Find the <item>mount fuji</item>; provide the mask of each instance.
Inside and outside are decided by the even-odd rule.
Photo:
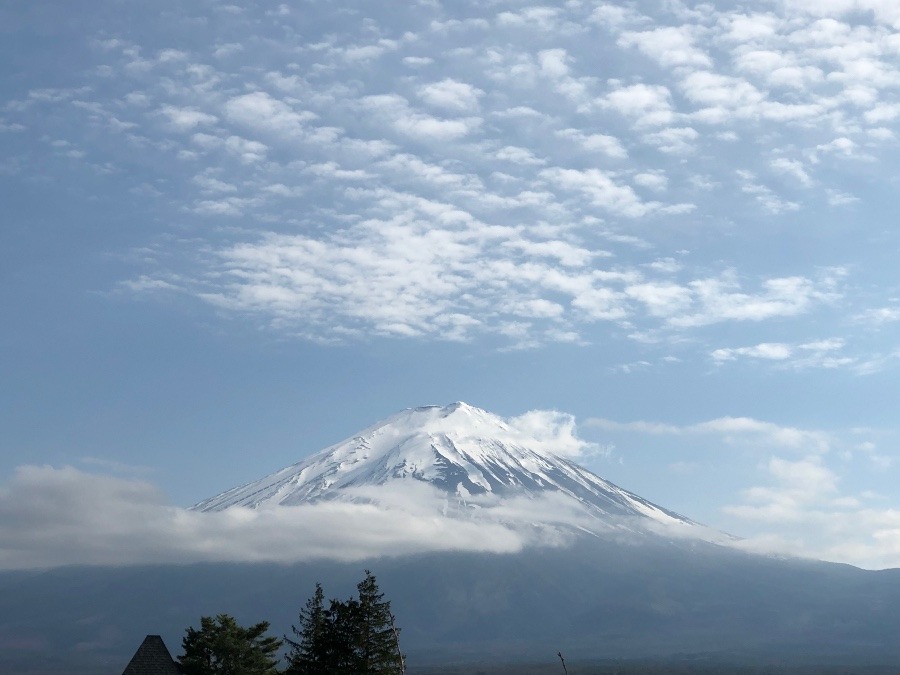
[[[384,526],[415,522],[406,539],[448,540],[446,546],[379,550],[362,558],[305,557],[301,561],[64,567],[33,573],[0,573],[0,673],[118,673],[146,634],[160,634],[173,647],[199,616],[229,613],[245,624],[268,619],[276,634],[287,631],[318,581],[332,598],[351,594],[362,570],[371,568],[397,616],[410,673],[558,673],[560,650],[573,672],[900,672],[900,570],[866,571],[845,565],[753,554],[734,546],[736,540],[616,486],[575,463],[579,448],[570,435],[549,432],[533,419],[505,419],[463,403],[407,409],[287,468],[197,503],[188,514],[178,511],[177,527],[203,520],[228,523],[270,521],[280,524],[337,512],[352,515],[304,531],[325,533],[335,543],[392,535]],[[279,537],[312,550],[317,542],[278,528]],[[515,547],[490,548],[480,545],[495,536],[514,539]],[[257,541],[247,529],[228,529],[229,535]]]
[[[551,527],[561,530],[578,530],[600,536],[627,533],[650,534],[664,532],[705,539],[724,539],[724,536],[606,481],[558,453],[554,441],[540,438],[512,422],[461,401],[445,406],[425,406],[404,410],[302,461],[253,482],[232,489],[194,505],[191,509],[206,512],[238,507],[258,509],[309,504],[325,500],[378,502],[387,495],[400,492],[417,495],[424,501],[440,500],[441,515],[457,518],[490,519],[497,511],[497,519],[509,526]],[[505,508],[510,503],[540,503],[549,506],[541,519],[536,508],[518,510]],[[433,509],[433,503],[419,504],[422,509]],[[406,508],[418,506],[414,501]]]

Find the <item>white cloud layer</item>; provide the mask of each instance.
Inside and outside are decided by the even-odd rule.
[[[401,490],[389,484],[348,490],[340,499],[299,506],[280,506],[257,510],[239,507],[206,513],[169,506],[155,486],[144,481],[89,473],[70,467],[22,466],[0,490],[0,570],[52,568],[67,565],[180,564],[194,562],[293,562],[327,559],[346,561],[440,551],[516,552],[531,546],[564,546],[571,542],[575,530],[616,537],[619,524],[628,532],[633,525],[622,523],[601,527],[578,503],[561,494],[500,500],[490,495],[454,501],[426,484],[406,480]],[[840,490],[840,479],[819,454],[795,459],[771,457],[764,466],[771,483],[742,490],[741,503],[725,506],[724,511],[735,518],[764,524],[763,533],[736,540],[711,530],[686,531],[644,525],[669,537],[697,537],[757,552],[807,556],[876,568],[900,565],[900,521],[895,510],[880,507],[877,495],[848,496]],[[530,430],[537,417],[552,415],[541,410],[510,421]],[[743,420],[709,422],[709,434],[714,429],[748,426]],[[557,444],[564,431],[552,439]]]
[[[863,163],[894,157],[900,83],[893,12],[876,3],[772,3],[750,11],[719,2],[698,9],[678,3],[636,9],[609,4],[525,8],[472,3],[457,18],[433,3],[416,3],[307,38],[296,12],[266,14],[264,25],[249,11],[219,17],[247,41],[142,45],[105,34],[90,39],[97,63],[68,88],[36,87],[4,105],[2,130],[34,130],[52,153],[94,170],[121,175],[136,154],[171,180],[148,178],[132,190],[172,209],[156,217],[190,231],[187,237],[162,233],[153,260],[120,287],[142,293],[178,291],[291,336],[326,342],[379,336],[461,340],[493,335],[514,348],[561,342],[587,344],[608,335],[671,337],[719,323],[802,319],[834,308],[851,286],[798,258],[785,257],[777,268],[710,241],[720,232],[735,232],[731,214],[740,214],[741,241],[753,241],[754,221],[788,223],[801,212],[832,207],[855,208],[865,200],[844,186]],[[708,250],[670,275],[645,264],[695,245]],[[754,356],[749,347],[718,347],[716,362]],[[329,24],[334,8],[322,4],[304,20]],[[284,53],[263,25],[291,38],[295,50]],[[78,135],[96,139],[84,149],[73,140]],[[873,364],[886,362],[848,354],[845,358]]]
[[[87,473],[71,467],[22,466],[0,490],[0,569],[25,569],[77,564],[116,565],[210,561],[259,562],[291,562],[316,559],[357,560],[370,557],[402,555],[428,551],[480,551],[496,553],[516,552],[526,545],[563,545],[566,533],[551,526],[542,529],[522,525],[534,512],[543,514],[542,521],[571,527],[586,523],[586,515],[566,499],[513,500],[499,504],[485,502],[465,517],[446,517],[447,498],[423,483],[407,482],[401,491],[388,486],[367,488],[346,495],[346,500],[258,510],[234,508],[221,512],[203,513],[167,505],[158,491],[147,482]]]
[[[536,496],[450,495],[426,483],[409,478],[343,489],[335,498],[297,506],[273,506],[257,509],[234,507],[215,512],[202,512],[167,505],[161,493],[147,481],[84,472],[72,467],[31,466],[21,466],[7,483],[0,486],[0,570],[51,568],[68,565],[102,565],[179,564],[195,562],[265,562],[288,563],[322,559],[346,561],[444,551],[467,551],[502,554],[519,552],[527,547],[566,546],[585,534],[616,539],[640,536],[641,532],[725,542],[731,540],[717,532],[676,521],[640,521],[609,516],[600,521],[579,500],[559,491]],[[557,427],[545,441],[556,450],[567,440],[583,451],[585,444],[572,437],[571,420],[558,413],[535,411],[509,421],[530,434],[537,418],[547,418]]]
[[[798,277],[766,279],[759,291],[747,291],[731,270],[717,277],[680,282],[671,278],[666,269],[605,269],[591,263],[605,258],[605,253],[565,241],[541,238],[541,232],[522,227],[492,226],[448,204],[385,191],[360,191],[359,198],[373,198],[395,210],[391,220],[371,219],[322,239],[299,235],[272,235],[219,252],[221,274],[214,284],[194,288],[206,301],[229,310],[266,316],[277,327],[296,330],[312,338],[339,339],[371,333],[393,336],[425,336],[447,340],[465,340],[481,333],[507,334],[510,325],[522,325],[531,340],[549,341],[562,332],[576,332],[583,325],[605,320],[627,327],[636,321],[672,331],[731,321],[757,321],[802,315],[840,296],[838,282],[831,273],[817,279]],[[439,180],[456,181],[453,176],[434,174]],[[434,223],[446,223],[447,229],[435,228]]]

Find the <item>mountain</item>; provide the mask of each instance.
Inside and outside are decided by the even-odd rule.
[[[570,508],[589,516],[577,525],[594,533],[647,532],[676,528],[684,534],[706,537],[714,535],[691,520],[610,483],[555,452],[552,444],[533,436],[495,415],[460,401],[446,406],[426,406],[404,410],[306,459],[253,482],[232,489],[194,505],[194,511],[218,511],[237,506],[255,508],[296,505],[324,500],[371,500],[373,492],[360,489],[377,486],[403,492],[411,481],[432,486],[444,502],[443,514],[452,517],[483,516],[491,507],[510,499],[540,500],[554,497],[556,507],[567,501]],[[512,516],[506,511],[503,516],[508,524]],[[529,523],[535,526],[533,513],[529,513]]]
[[[557,651],[564,653],[570,672],[900,672],[900,570],[868,571],[845,565],[758,555],[736,549],[726,537],[601,479],[565,457],[563,446],[518,420],[506,420],[463,403],[408,409],[290,467],[198,503],[193,516],[227,520],[231,509],[274,511],[280,516],[315,517],[316,509],[335,505],[359,518],[399,507],[427,512],[426,525],[465,521],[464,532],[480,531],[483,523],[525,533],[523,546],[500,554],[477,548],[427,549],[350,561],[316,558],[294,564],[267,563],[65,567],[38,572],[0,572],[0,673],[119,673],[146,634],[160,634],[175,655],[186,627],[198,625],[200,615],[232,614],[244,625],[268,619],[276,636],[287,632],[318,581],[329,597],[349,597],[366,568],[374,571],[397,619],[410,673],[561,672]],[[376,538],[384,533],[366,521],[356,526]]]

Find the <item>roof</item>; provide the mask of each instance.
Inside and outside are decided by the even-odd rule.
[[[142,643],[121,675],[181,675],[181,669],[173,659],[160,635],[147,635]]]

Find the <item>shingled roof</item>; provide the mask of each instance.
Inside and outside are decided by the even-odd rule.
[[[147,635],[142,643],[121,675],[181,675],[182,671],[178,665],[172,658],[160,635]]]

